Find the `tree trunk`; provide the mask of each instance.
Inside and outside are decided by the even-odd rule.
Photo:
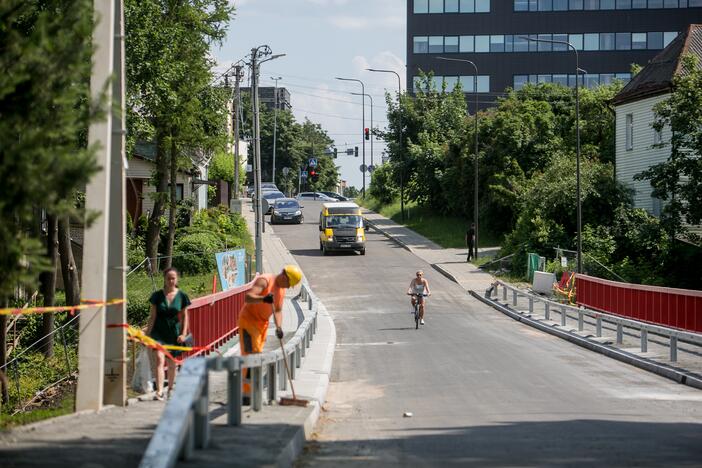
[[[43,297],[43,303],[44,307],[50,307],[55,305],[56,272],[58,261],[58,224],[56,215],[47,215],[47,256],[50,261],[50,270],[41,273],[39,278],[40,282],[40,290]],[[54,313],[46,313],[42,315],[42,325],[41,332],[42,340],[40,344],[40,351],[48,358],[53,356],[53,343],[54,317]]]
[[[166,248],[166,255],[164,267],[167,268],[171,267],[172,263],[173,247],[174,243],[175,231],[177,184],[177,151],[175,139],[171,135],[170,164],[170,193],[169,216],[169,223],[168,238]]]
[[[146,253],[150,260],[151,274],[158,273],[158,248],[160,241],[160,219],[164,211],[164,197],[167,191],[168,177],[168,160],[167,155],[163,147],[164,141],[163,135],[160,131],[157,135],[156,169],[155,182],[157,193],[155,194],[154,205],[152,213],[150,214],[146,238]]]
[[[58,245],[59,255],[67,305],[78,305],[80,302],[80,292],[81,288],[79,275],[76,266],[70,238],[70,222],[68,216],[61,216],[58,220]]]

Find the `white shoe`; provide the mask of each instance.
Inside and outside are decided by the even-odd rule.
[[[420,324],[423,325],[425,324],[424,319],[420,319]]]

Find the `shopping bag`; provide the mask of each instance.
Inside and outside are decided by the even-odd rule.
[[[150,352],[149,348],[143,347],[140,351],[137,358],[135,371],[132,380],[132,389],[137,392],[142,393],[150,393],[153,389],[152,374]]]

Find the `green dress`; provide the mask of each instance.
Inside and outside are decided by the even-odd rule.
[[[162,344],[169,345],[179,345],[177,338],[181,333],[181,325],[178,314],[192,303],[186,294],[179,290],[169,305],[165,294],[162,289],[153,293],[148,301],[156,307],[156,319],[152,330],[150,336]],[[174,352],[174,355],[180,353]]]

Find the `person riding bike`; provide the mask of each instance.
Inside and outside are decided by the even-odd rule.
[[[424,326],[425,303],[426,305],[425,296],[431,295],[428,281],[424,278],[424,274],[422,270],[416,271],[416,277],[412,280],[406,294],[411,295],[411,303],[413,308],[419,302],[419,311],[420,323]]]

